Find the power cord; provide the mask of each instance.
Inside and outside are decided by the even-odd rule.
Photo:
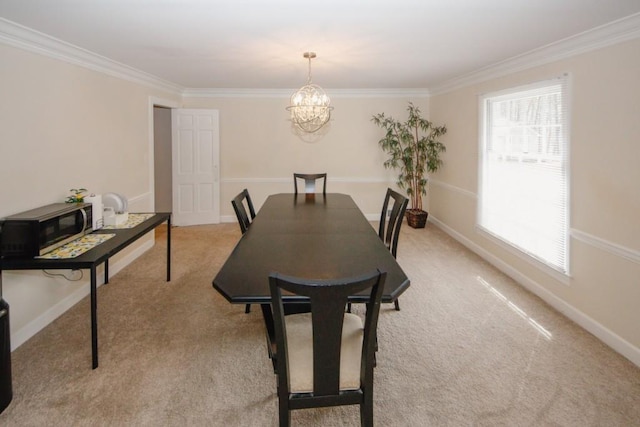
[[[80,269],[72,269],[71,272],[72,274],[76,273],[76,278],[68,277],[66,274],[62,273],[51,273],[46,270],[42,269],[43,273],[48,277],[54,278],[57,277],[61,277],[69,281],[78,281],[82,280],[84,274],[82,270]]]

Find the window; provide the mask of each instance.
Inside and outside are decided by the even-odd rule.
[[[479,195],[478,225],[483,230],[565,275],[569,273],[568,254],[568,77],[564,77],[528,86],[481,96],[481,107],[480,188]]]

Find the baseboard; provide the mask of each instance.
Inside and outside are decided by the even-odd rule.
[[[90,294],[90,285],[88,279],[84,285],[73,293],[18,330],[11,334],[11,352],[17,348],[39,332],[64,313],[84,298]],[[126,256],[115,263],[109,265],[109,272],[111,277],[116,274],[134,261],[145,252],[154,246],[154,241],[150,240],[145,242],[133,250]],[[98,287],[104,284],[104,271],[102,265],[97,272],[97,285]]]
[[[220,218],[220,222],[223,223],[231,223],[236,222],[238,221],[235,215],[221,215]]]
[[[429,220],[459,242],[497,268],[543,300],[616,351],[640,368],[640,349],[636,347],[603,325],[558,297],[544,287],[464,236],[442,222],[430,215]]]

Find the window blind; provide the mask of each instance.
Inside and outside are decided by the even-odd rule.
[[[567,76],[524,87],[481,96],[482,123],[480,161],[480,179],[478,223],[482,229],[560,272],[568,275],[568,111]]]

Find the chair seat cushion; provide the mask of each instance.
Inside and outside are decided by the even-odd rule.
[[[313,392],[313,346],[311,312],[285,316],[288,351],[290,388],[292,393],[304,393]],[[351,313],[345,313],[342,335],[342,344],[340,362],[340,390],[352,390],[360,388],[360,371],[364,326],[360,317]]]

